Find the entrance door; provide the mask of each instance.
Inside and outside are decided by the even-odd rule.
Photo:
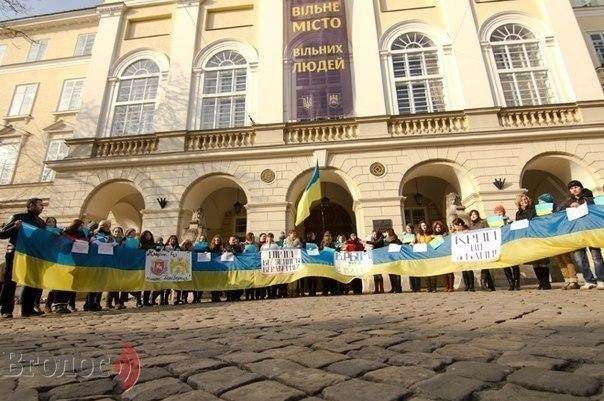
[[[317,234],[317,238],[321,239],[324,231],[323,224],[323,217],[325,224],[325,230],[331,232],[334,239],[340,234],[348,236],[351,232],[357,232],[353,222],[355,219],[347,213],[345,209],[339,205],[334,203],[331,203],[323,208],[323,214],[321,205],[318,205],[312,208],[310,215],[304,222],[304,229],[305,233],[313,232]]]

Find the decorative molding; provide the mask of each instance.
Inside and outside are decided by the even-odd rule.
[[[31,71],[40,71],[41,69],[64,68],[80,65],[85,65],[90,62],[91,56],[89,55],[82,56],[70,57],[35,61],[37,62],[28,62],[4,65],[0,66],[0,74],[10,74]]]
[[[102,4],[97,7],[97,11],[98,15],[102,18],[116,16],[121,16],[123,12],[128,8],[125,3],[122,2],[120,3]]]
[[[80,25],[93,23],[98,24],[99,17],[97,13],[97,8],[86,9],[36,16],[6,21],[2,22],[7,26],[29,33],[76,25]],[[10,33],[1,33],[0,40],[11,36]]]

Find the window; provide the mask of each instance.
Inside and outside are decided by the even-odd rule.
[[[24,85],[18,85],[15,89],[11,105],[9,112],[9,116],[25,116],[30,114],[32,109],[35,97],[37,90],[38,84],[28,84]]]
[[[45,161],[50,161],[61,160],[68,156],[68,147],[63,139],[57,139],[55,140],[51,140],[48,147]],[[55,172],[49,168],[45,163],[41,177],[41,181],[44,182],[52,181],[55,176]]]
[[[412,207],[404,208],[405,218],[405,224],[411,224],[415,226],[419,225],[420,221],[426,221],[426,211],[424,208]]]
[[[27,58],[26,62],[33,62],[42,60],[45,56],[48,44],[47,38],[42,40],[32,41]]]
[[[141,59],[131,64],[124,70],[119,79],[117,95],[115,100],[113,112],[113,120],[111,134],[116,136],[123,135],[131,135],[151,133],[154,129],[154,118],[158,91],[160,71],[158,65],[153,61],[149,59]]]
[[[554,99],[550,85],[548,69],[544,62],[541,51],[539,41],[529,30],[518,24],[506,24],[496,29],[490,37],[490,41],[501,86],[507,107],[538,105],[552,103]]]
[[[0,146],[0,185],[6,185],[11,183],[14,169],[16,164],[19,147],[19,143],[2,143]]]
[[[89,33],[87,34],[83,34],[79,35],[77,41],[74,56],[78,56],[89,55],[92,53],[92,49],[94,44],[96,33]]]
[[[591,33],[590,36],[593,45],[599,60],[600,65],[604,65],[604,32],[599,32],[595,33]]]
[[[2,64],[3,60],[6,50],[7,46],[5,45],[0,45],[0,64]]]
[[[247,227],[247,219],[248,218],[245,217],[241,218],[236,218],[235,220],[235,224],[234,231],[236,235],[241,236],[245,236]]]
[[[440,72],[438,57],[438,51],[433,42],[423,34],[415,32],[400,35],[393,43],[390,50],[391,54],[393,81],[393,90],[396,95],[397,106],[399,114],[408,114],[445,111],[445,106],[443,84],[443,78]]]
[[[201,129],[207,129],[241,127],[245,125],[246,109],[247,67],[247,60],[236,51],[226,50],[218,53],[209,60],[204,67],[203,85],[201,89],[201,109],[199,113],[201,117]]]
[[[59,103],[58,111],[63,111],[78,110],[81,105],[83,85],[84,85],[84,79],[71,79],[69,80],[65,80],[63,86]]]

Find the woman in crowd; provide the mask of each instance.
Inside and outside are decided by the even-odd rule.
[[[528,264],[533,264],[533,270],[537,279],[539,284],[538,287],[539,290],[547,290],[551,289],[551,286],[549,278],[549,258],[544,258]],[[516,215],[516,221],[523,220],[531,220],[536,217],[536,212],[532,200],[525,194],[519,194],[516,199],[516,204],[518,208]]]
[[[509,284],[509,291],[520,290],[520,270],[519,266],[513,266],[504,268],[504,273]],[[501,204],[495,207],[494,211],[494,215],[502,217],[504,225],[510,224],[510,219],[506,214],[506,210]]]
[[[337,295],[339,291],[338,284],[336,280],[329,278],[322,278],[318,280],[323,283],[322,294],[323,296],[332,295]],[[335,249],[335,243],[332,235],[330,231],[325,231],[319,247],[320,250],[329,249]]]
[[[177,235],[170,235],[166,241],[163,250],[166,251],[180,251],[181,249]],[[176,305],[187,302],[185,302],[188,297],[188,293],[186,293],[180,290],[174,290],[174,297],[173,304]],[[160,305],[167,305],[168,303],[169,297],[173,290],[162,290],[164,291],[159,291],[160,295]],[[155,302],[156,295],[158,294],[158,291],[153,291],[153,301]]]
[[[437,220],[432,223],[432,230],[434,237],[439,236],[444,237],[448,235],[448,231],[445,227],[445,225],[441,220]],[[448,273],[443,275],[444,286],[445,288],[445,292],[454,292],[454,273]],[[435,276],[431,283],[432,291],[435,292],[437,291],[437,281]]]
[[[147,230],[142,232],[139,241],[140,249],[147,251],[156,249],[156,243],[153,234]],[[151,306],[150,299],[151,295],[151,291],[143,291],[142,296],[142,300],[139,292],[135,295],[137,298],[137,306]]]
[[[111,244],[115,247],[116,243],[111,231],[111,221],[107,220],[102,220],[99,224],[98,228],[92,238],[90,242],[98,246],[101,244]],[[84,306],[84,311],[98,311],[102,310],[100,305],[102,294],[102,292],[91,292],[87,294],[86,300]]]
[[[467,271],[462,272],[465,289],[465,291],[475,291],[474,284],[474,274],[472,270]],[[468,230],[468,227],[464,220],[460,218],[453,219],[453,225],[455,232],[462,232]]]
[[[53,310],[48,306],[53,304],[56,291],[52,290],[48,293],[45,303],[44,312],[41,311],[40,306],[41,299],[42,295],[42,289],[34,289],[34,311],[40,314],[45,313],[49,313]],[[52,217],[47,217],[45,221],[46,226],[45,230],[50,232],[56,235],[62,235],[62,230],[57,227],[57,222],[56,218]]]
[[[217,253],[222,253],[223,251],[223,247],[222,238],[219,234],[215,234],[212,238],[210,242],[209,251],[214,254]],[[211,291],[211,298],[212,302],[221,302],[221,291]]]
[[[390,244],[402,245],[402,243],[392,228],[390,228],[385,231],[384,242],[384,246],[388,247]],[[391,283],[391,288],[390,293],[402,293],[402,287],[401,276],[398,274],[389,274],[389,278]]]
[[[432,241],[433,238],[432,231],[427,222],[422,220],[419,224],[417,229],[415,242],[422,244],[427,244]],[[431,277],[426,277],[426,280],[431,280]],[[421,290],[421,288],[417,291]]]
[[[253,233],[250,232],[246,234],[245,241],[243,245],[243,253],[251,253],[258,252],[258,247],[255,241],[255,237]],[[244,291],[246,301],[247,300],[255,300],[255,293],[256,289],[251,288]]]
[[[316,296],[319,278],[315,277],[307,277],[302,280],[302,287],[308,291],[308,296]],[[308,250],[310,246],[316,246],[318,249],[318,245],[317,237],[315,233],[311,231],[311,232],[306,233],[306,240],[304,245]]]
[[[194,252],[194,246],[193,241],[189,239],[185,239],[178,247],[178,250],[186,252]],[[188,304],[189,291],[186,290],[181,291],[180,303],[184,304]],[[202,291],[192,291],[193,295],[193,303],[197,303],[201,302]],[[171,242],[169,238],[167,243]],[[177,300],[175,298],[174,302]],[[174,237],[176,236],[171,236]]]
[[[412,245],[416,242],[416,238],[415,227],[411,224],[407,224],[405,227],[405,232],[403,238],[403,244]],[[421,291],[421,277],[409,276],[409,282],[410,288],[413,292],[417,292]]]
[[[116,307],[121,309],[120,305],[123,304],[121,301],[119,292],[115,292],[111,291],[113,292],[108,292],[107,297],[105,303],[105,307],[108,309],[114,309],[114,302]],[[125,238],[123,228],[118,226],[112,229],[112,234],[114,239],[117,246],[120,246]]]
[[[348,240],[346,242],[345,247],[345,251],[350,252],[363,252],[365,248],[364,245],[358,237],[356,233],[351,233]],[[362,280],[359,278],[355,278],[351,281],[350,286],[354,294],[358,295],[362,294]],[[348,293],[347,289],[345,293]]]
[[[376,249],[382,248],[385,246],[384,241],[383,235],[376,230],[373,230],[369,238],[367,240],[365,244],[371,248],[371,250]],[[374,294],[384,293],[384,282],[382,274],[376,274],[373,276],[374,280]]]
[[[241,245],[237,236],[231,235],[228,240],[227,244],[223,248],[223,253],[227,253],[237,255],[242,253],[242,249]],[[241,301],[240,300],[243,294],[243,290],[230,290],[226,292],[227,302]]]
[[[334,249],[338,252],[345,251],[346,245],[347,240],[345,235],[341,234],[339,234],[338,236],[337,234],[336,240],[334,243]]]
[[[469,224],[468,226],[470,230],[476,230],[488,228],[488,222],[482,218],[477,210],[471,210],[469,216]],[[481,269],[481,286],[489,291],[494,291],[496,290],[494,282],[491,274],[489,269]]]

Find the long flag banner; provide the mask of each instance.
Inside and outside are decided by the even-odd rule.
[[[362,253],[337,253],[333,250],[299,249],[285,249],[237,254],[223,254],[192,252],[159,252],[91,244],[72,241],[51,231],[36,228],[23,224],[20,230],[14,261],[13,278],[17,283],[39,288],[85,292],[94,291],[128,291],[170,289],[197,290],[228,290],[254,288],[290,283],[305,277],[327,277],[346,283],[357,277],[376,274],[396,274],[410,276],[431,276],[467,270],[504,268],[562,254],[586,247],[604,247],[604,206],[589,206],[577,211],[556,213],[500,227],[459,233],[435,238],[430,244],[394,245]]]

